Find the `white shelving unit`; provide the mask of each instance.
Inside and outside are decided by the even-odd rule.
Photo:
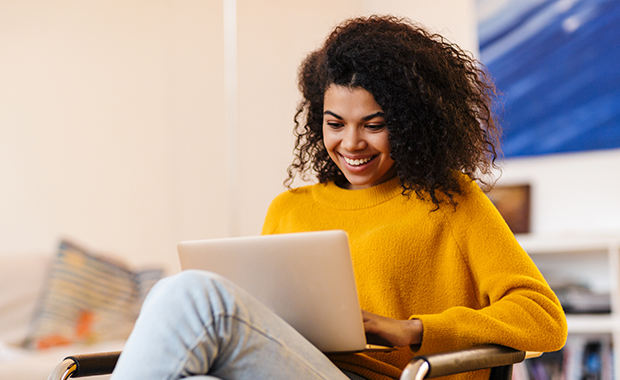
[[[567,318],[569,334],[610,334],[614,350],[614,379],[620,380],[620,237],[579,237],[575,236],[549,237],[522,235],[517,235],[517,239],[536,263],[545,277],[552,286],[557,282],[568,280],[587,284],[593,291],[610,294],[611,313],[605,314],[568,314]]]

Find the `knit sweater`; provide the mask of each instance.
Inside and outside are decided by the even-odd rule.
[[[353,264],[362,309],[395,319],[421,319],[424,329],[421,346],[401,348],[395,352],[340,355],[330,357],[339,367],[373,380],[398,378],[403,368],[413,356],[490,343],[531,351],[552,351],[560,349],[565,342],[567,331],[565,316],[558,300],[534,264],[518,243],[499,213],[476,184],[463,175],[460,179],[463,189],[462,195],[455,195],[456,206],[443,202],[438,210],[432,202],[418,199],[415,194],[404,196],[398,177],[366,190],[345,190],[332,183],[308,186],[281,193],[270,205],[263,228],[263,234],[288,233],[320,230],[341,229],[348,233]],[[488,379],[488,369],[454,376],[454,379]]]

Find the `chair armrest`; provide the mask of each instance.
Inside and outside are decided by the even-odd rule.
[[[422,356],[414,357],[405,368],[400,380],[418,380],[434,378],[444,376],[476,370],[510,365],[521,362],[526,358],[526,352],[517,350],[511,348],[495,345],[483,345],[470,348]]]
[[[75,355],[66,357],[53,371],[48,378],[48,380],[64,380],[72,377],[76,378],[81,377],[100,375],[112,373],[120,355],[121,351],[109,352],[89,354]]]
[[[503,366],[521,362],[527,357],[538,357],[541,353],[528,353],[501,346],[491,345],[484,345],[465,349],[415,357],[410,362],[402,373],[401,380],[418,380],[427,379],[459,373],[488,368]],[[112,373],[120,355],[121,351],[78,355],[69,356],[59,364],[49,376],[47,380],[65,380],[71,377],[82,377],[107,374]]]

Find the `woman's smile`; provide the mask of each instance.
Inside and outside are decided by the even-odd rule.
[[[355,167],[359,167],[368,163],[376,156],[367,157],[363,158],[349,158],[345,156],[341,155],[341,156],[348,165]]]

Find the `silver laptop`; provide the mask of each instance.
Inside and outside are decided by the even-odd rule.
[[[178,251],[182,270],[197,269],[210,271],[224,276],[244,289],[281,317],[323,352],[355,352],[371,350],[389,350],[390,348],[367,344],[357,292],[346,232],[339,230],[191,241],[178,243]]]

